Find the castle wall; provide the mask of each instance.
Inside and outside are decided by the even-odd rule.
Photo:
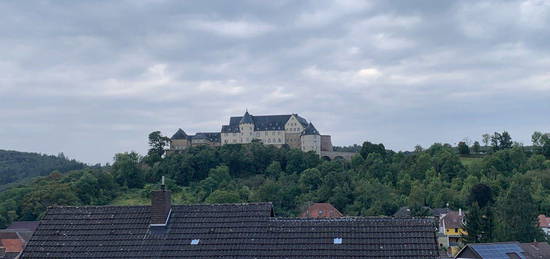
[[[289,147],[294,148],[300,149],[301,148],[301,144],[300,133],[286,133],[285,136],[285,142]]]
[[[186,139],[175,139],[170,141],[170,149],[173,150],[182,150],[188,148],[190,145],[189,141]]]
[[[333,151],[333,148],[331,140],[331,136],[329,135],[321,135],[321,151]]]
[[[319,135],[304,135],[302,136],[301,137],[301,148],[303,152],[313,151],[318,154],[321,154],[321,136]]]

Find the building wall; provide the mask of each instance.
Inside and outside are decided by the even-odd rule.
[[[460,236],[467,235],[467,232],[462,228],[446,228],[445,231],[445,235],[450,236]]]
[[[318,154],[322,153],[321,152],[321,136],[319,135],[305,135],[301,136],[301,148],[303,152],[313,151]]]
[[[321,151],[333,151],[333,147],[331,141],[331,136],[329,135],[321,135]]]
[[[170,141],[170,149],[173,150],[182,150],[188,148],[190,145],[189,141],[186,139],[176,139]]]
[[[302,124],[298,122],[295,115],[292,115],[285,125],[285,132],[288,134],[299,134],[305,129],[302,125]]]
[[[256,131],[248,129],[244,127],[245,130],[238,133],[221,133],[221,144],[242,144],[251,143],[255,139],[259,140],[265,144],[269,144],[282,145],[286,143],[285,135],[285,131],[281,130],[261,131]]]
[[[285,142],[289,147],[294,148],[301,149],[301,144],[300,133],[286,133],[285,136]]]

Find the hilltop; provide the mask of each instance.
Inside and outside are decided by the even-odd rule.
[[[68,159],[61,153],[57,156],[35,153],[23,152],[7,150],[0,150],[0,190],[1,190],[7,187],[5,185],[16,182],[23,182],[33,177],[47,175],[54,171],[57,171],[62,173],[70,171],[84,168],[86,165],[77,161]]]

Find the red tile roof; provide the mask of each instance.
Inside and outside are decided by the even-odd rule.
[[[541,214],[541,215],[538,216],[539,227],[544,228],[542,227],[546,228],[549,228],[550,226],[550,217],[546,217],[546,216]]]
[[[1,245],[6,248],[5,252],[21,252],[23,249],[23,241],[19,239],[1,239],[0,242]]]
[[[303,212],[300,216],[302,218],[338,218],[343,217],[343,214],[330,204],[328,203],[314,203]]]

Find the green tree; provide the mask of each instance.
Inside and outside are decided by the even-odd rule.
[[[147,163],[152,164],[155,162],[160,161],[165,152],[165,148],[169,145],[171,139],[165,136],[162,136],[160,131],[155,131],[150,133],[148,137],[148,141],[150,148],[148,151]]]
[[[472,187],[469,195],[467,199],[467,211],[465,219],[465,229],[468,234],[465,238],[466,242],[470,243],[483,242],[491,242],[494,237],[494,216],[492,208],[493,198],[492,191],[490,187],[484,184],[477,184]]]
[[[126,186],[129,188],[141,188],[144,186],[145,180],[144,174],[141,168],[140,163],[141,158],[138,153],[133,152],[128,153],[119,153],[115,155],[114,161],[112,168],[114,177],[118,184],[122,186]]]
[[[477,141],[475,141],[472,147],[472,151],[476,154],[479,154],[481,150],[481,148],[480,143]]]
[[[239,194],[235,192],[222,190],[217,190],[212,193],[206,198],[205,202],[210,204],[217,203],[236,203],[241,202]]]
[[[502,150],[512,148],[513,142],[511,137],[507,131],[503,131],[502,133],[495,132],[491,138],[491,144],[494,151]]]
[[[482,142],[483,142],[485,147],[488,147],[489,143],[491,139],[491,135],[487,133],[486,133],[482,135]]]
[[[458,150],[461,155],[466,155],[470,154],[470,150],[467,144],[463,141],[462,141],[458,143]]]
[[[535,203],[529,190],[529,186],[519,181],[514,181],[504,196],[497,205],[500,218],[498,236],[498,240],[505,241],[532,242],[536,240],[543,240],[543,236],[542,232],[538,227],[538,212]]]
[[[277,177],[281,174],[282,170],[282,169],[281,165],[279,161],[272,161],[266,169],[265,174],[268,176],[273,177]]]
[[[382,143],[378,144],[374,144],[370,142],[366,141],[368,142],[364,142],[360,151],[361,156],[365,159],[372,153],[376,153],[381,155],[381,157],[385,157],[386,155],[386,150],[383,144]]]

